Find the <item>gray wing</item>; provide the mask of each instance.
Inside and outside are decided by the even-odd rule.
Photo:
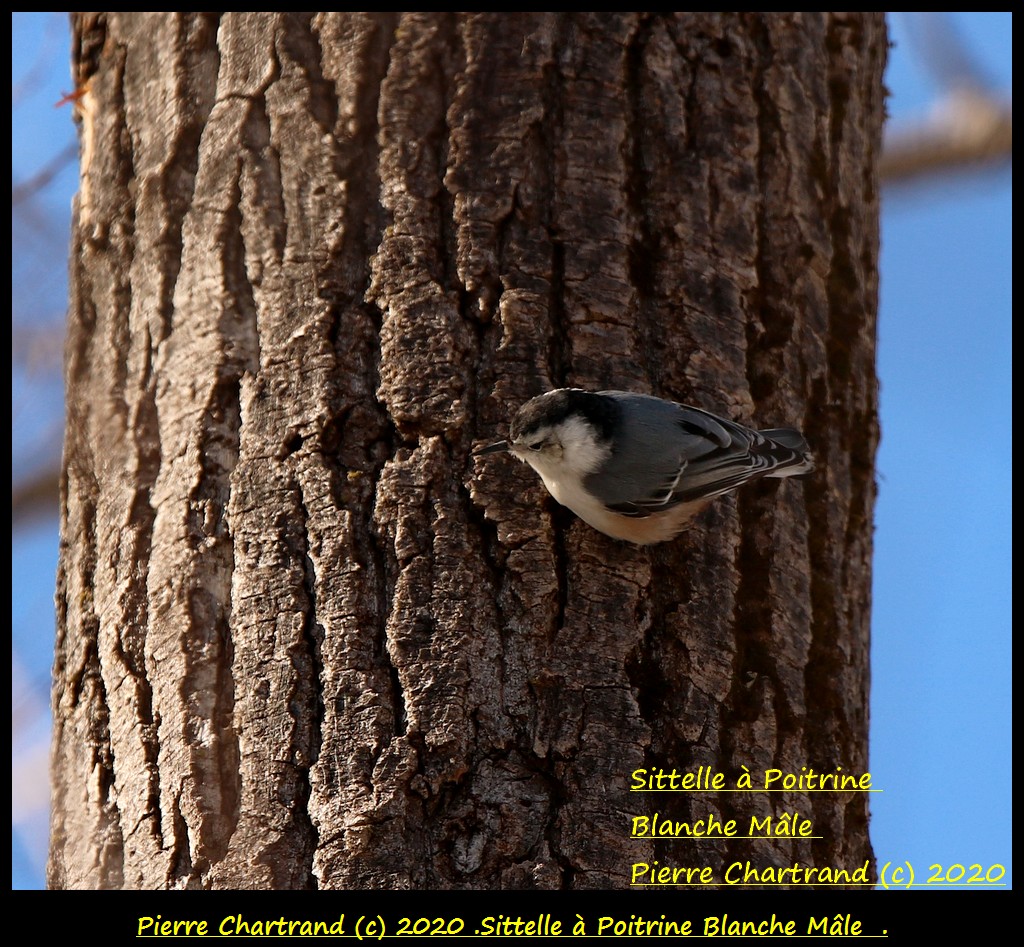
[[[758,432],[699,409],[639,394],[623,392],[601,392],[617,401],[623,414],[620,444],[599,472],[588,477],[585,484],[609,509],[625,515],[643,517],[671,508],[677,504],[720,495],[748,481],[765,476],[789,476],[808,472],[812,466],[805,441],[798,432],[787,429]]]

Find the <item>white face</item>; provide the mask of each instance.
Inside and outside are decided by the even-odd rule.
[[[598,443],[593,427],[582,418],[574,415],[550,427],[542,427],[523,435],[509,446],[510,451],[520,460],[529,464],[546,480],[561,480],[567,477],[579,479],[597,470],[610,454],[611,449]]]

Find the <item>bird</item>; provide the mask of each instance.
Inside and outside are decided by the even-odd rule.
[[[537,472],[551,496],[591,526],[608,536],[640,545],[660,543],[675,538],[712,499],[762,477],[783,478],[808,474],[815,468],[809,447],[801,432],[791,428],[755,430],[698,408],[640,393],[616,390],[594,391],[562,387],[530,399],[518,410],[510,425],[509,438],[473,451],[475,457],[505,451]]]

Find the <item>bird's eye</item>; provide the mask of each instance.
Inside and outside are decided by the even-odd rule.
[[[543,445],[543,441],[539,441],[529,445],[530,449],[534,451],[539,451]]]

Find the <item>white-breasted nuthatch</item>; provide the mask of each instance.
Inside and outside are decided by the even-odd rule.
[[[475,451],[475,456],[506,450],[538,472],[550,494],[591,526],[610,536],[643,545],[665,541],[676,536],[711,499],[761,477],[783,478],[809,473],[814,467],[807,443],[797,430],[785,428],[756,431],[702,410],[647,395],[621,391],[590,392],[582,389],[558,389],[534,398],[522,406],[511,423],[509,439]]]

